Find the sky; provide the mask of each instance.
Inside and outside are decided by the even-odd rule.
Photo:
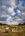
[[[24,23],[25,21],[25,0],[0,0],[0,23],[5,23],[9,25],[18,25],[20,23]]]

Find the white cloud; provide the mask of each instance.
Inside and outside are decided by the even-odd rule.
[[[21,13],[21,11],[17,9],[17,13]]]
[[[14,9],[15,5],[15,0],[9,0],[11,7],[13,7]]]
[[[13,18],[11,16],[7,15],[7,17],[6,21],[9,21]]]
[[[15,5],[15,0],[9,0],[10,7],[7,8],[5,5],[2,5],[2,7],[4,9],[4,11],[2,11],[3,12],[2,15],[0,17],[6,17],[7,18],[6,21],[0,21],[1,23],[5,23],[9,25],[18,25],[19,23],[23,23],[24,22],[23,20],[25,16],[25,7],[22,6],[22,2],[20,0],[18,5]],[[14,8],[17,8],[18,7],[19,9],[16,10],[17,11],[17,16],[15,16],[16,19],[13,20],[12,16],[14,16],[16,14],[14,10]],[[6,13],[8,13],[8,15]],[[6,11],[7,11],[7,12]]]
[[[1,5],[3,6],[1,7],[5,9],[7,7],[5,5]]]
[[[8,9],[8,13],[12,16],[16,15],[15,14],[14,9],[10,7],[8,8],[6,9]]]
[[[13,12],[13,8],[10,7],[8,8],[7,9],[10,14]]]

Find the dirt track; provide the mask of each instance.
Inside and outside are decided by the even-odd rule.
[[[19,32],[15,33],[17,32],[13,33],[15,32],[11,33],[0,33],[0,36],[25,36],[25,32],[20,32],[22,33]]]

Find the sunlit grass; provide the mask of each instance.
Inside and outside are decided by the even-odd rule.
[[[17,25],[13,26],[5,25],[0,25],[0,36],[25,36],[25,25]]]
[[[7,32],[5,31],[10,32],[25,32],[25,25],[20,25],[16,26],[12,27],[14,26],[4,25],[0,25],[0,32]]]

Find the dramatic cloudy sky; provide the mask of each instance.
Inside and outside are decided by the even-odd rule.
[[[17,24],[21,23],[25,22],[25,0],[0,0],[0,23],[5,23],[11,25],[19,25]]]

